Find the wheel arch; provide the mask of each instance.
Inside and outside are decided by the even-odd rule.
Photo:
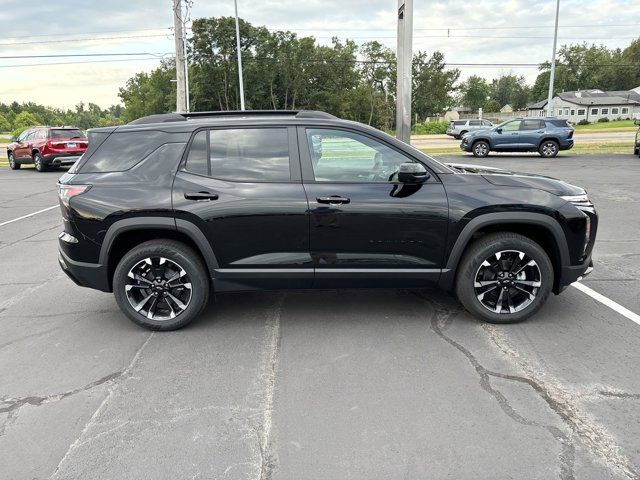
[[[478,238],[489,233],[504,231],[518,233],[529,238],[539,244],[549,256],[554,270],[554,293],[558,293],[562,271],[562,267],[569,264],[569,252],[565,235],[559,223],[554,219],[544,214],[525,212],[500,212],[481,215],[471,220],[463,229],[453,246],[446,261],[446,266],[440,279],[440,286],[447,290],[453,288],[459,264],[467,248]]]
[[[125,254],[136,246],[146,241],[165,238],[179,241],[186,244],[198,254],[206,267],[210,278],[218,264],[216,257],[208,241],[200,229],[193,223],[168,217],[134,217],[117,221],[110,226],[105,235],[100,251],[99,263],[106,267],[109,286],[111,290],[116,266]]]
[[[558,137],[550,135],[549,135],[542,137],[542,139],[538,142],[537,146],[538,150],[544,142],[550,140],[552,140],[558,144],[559,147],[560,145],[560,141]]]

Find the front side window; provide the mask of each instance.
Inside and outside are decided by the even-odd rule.
[[[396,175],[401,164],[414,161],[399,152],[367,136],[348,131],[328,129],[306,129],[307,138],[315,179],[319,182],[372,183],[384,183],[397,180]]]
[[[483,126],[491,126],[492,124],[491,122],[487,120],[483,120],[482,123]]]
[[[288,130],[284,128],[242,128],[201,131],[194,136],[185,166],[186,170],[193,173],[210,176],[217,179],[241,182],[283,182],[290,181],[289,148]]]
[[[516,120],[514,121],[508,122],[504,124],[503,123],[502,129],[503,131],[508,132],[516,131],[520,129],[521,120]]]

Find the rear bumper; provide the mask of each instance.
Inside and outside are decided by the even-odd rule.
[[[42,156],[46,165],[52,166],[56,166],[73,165],[83,154],[53,154],[51,155]]]
[[[560,143],[560,150],[568,150],[574,147],[574,142],[573,138],[570,139],[568,139]]]
[[[60,266],[70,279],[79,286],[91,288],[107,292],[111,291],[108,280],[107,272],[107,268],[100,264],[87,263],[74,261],[70,258],[59,248],[58,262]]]

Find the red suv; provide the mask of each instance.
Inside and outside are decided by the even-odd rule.
[[[88,144],[87,138],[81,130],[75,127],[61,127],[35,126],[24,131],[7,146],[7,152],[10,168],[14,170],[19,169],[22,164],[34,164],[36,169],[40,172],[63,165],[71,165],[86,151]]]

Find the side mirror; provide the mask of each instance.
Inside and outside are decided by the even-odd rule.
[[[635,119],[634,124],[640,126],[640,119]]]
[[[503,129],[501,128],[497,128],[496,131],[498,134],[502,134]]]
[[[415,162],[406,162],[400,165],[398,173],[398,181],[404,183],[422,183],[426,181],[430,176],[430,175],[422,164]]]

